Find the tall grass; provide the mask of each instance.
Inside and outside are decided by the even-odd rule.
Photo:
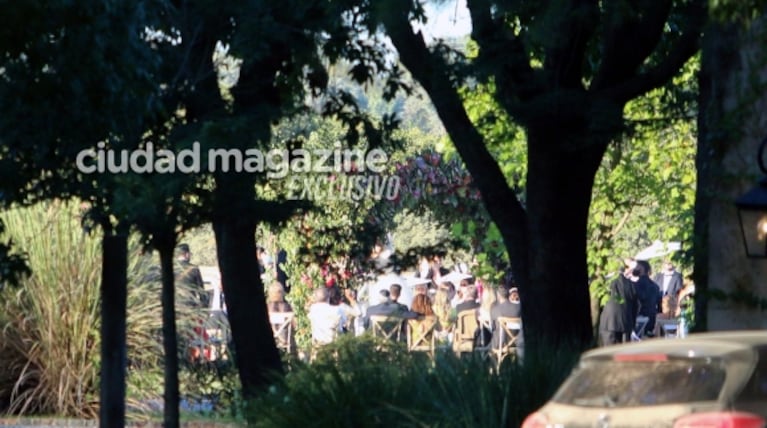
[[[575,355],[553,352],[547,358],[528,361],[523,365],[505,364],[497,374],[490,370],[491,364],[479,358],[460,359],[448,352],[439,353],[433,361],[423,354],[409,353],[396,344],[375,342],[368,338],[355,338],[341,341],[324,349],[313,364],[293,366],[283,380],[278,380],[268,393],[250,405],[249,412],[257,427],[311,426],[316,427],[376,427],[380,426],[415,427],[518,427],[526,416],[548,399],[575,362]]]
[[[26,253],[33,273],[23,281],[18,289],[5,289],[0,296],[0,411],[16,414],[55,414],[59,416],[94,417],[98,414],[98,400],[100,303],[99,298],[101,262],[100,236],[85,234],[80,224],[79,212],[76,204],[54,201],[26,208],[13,209],[1,214],[7,226],[7,234]],[[132,240],[129,249],[129,282],[127,324],[128,357],[131,371],[160,367],[162,358],[159,283],[142,281],[152,260],[141,256],[136,240]],[[161,384],[142,385],[143,376],[130,376],[128,380],[135,380],[139,387],[129,385],[129,390],[154,394]],[[143,398],[140,392],[133,395],[138,403]],[[188,320],[192,317],[182,311],[181,319]],[[183,321],[182,325],[191,325],[192,321]]]

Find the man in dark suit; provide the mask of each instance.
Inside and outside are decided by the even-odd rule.
[[[457,304],[456,309],[456,313],[460,314],[462,312],[468,310],[476,310],[480,305],[477,301],[478,293],[477,289],[474,285],[470,285],[465,288],[463,296],[463,301]]]
[[[666,296],[670,296],[670,304],[675,308],[677,304],[677,299],[680,291],[683,287],[683,279],[681,273],[675,270],[674,264],[669,260],[665,260],[663,264],[663,270],[654,276],[654,281],[660,288],[661,299]]]
[[[408,312],[409,310],[408,306],[399,302],[398,300],[401,295],[402,286],[399,284],[393,283],[395,284],[391,284],[389,290],[391,303],[395,304],[399,307],[399,311],[404,312]]]
[[[634,328],[639,307],[634,282],[639,279],[635,272],[636,262],[632,260],[627,262],[623,273],[610,284],[610,296],[601,313],[599,330],[602,346],[631,341],[631,333]]]
[[[501,329],[497,324],[498,317],[521,318],[521,309],[517,287],[509,289],[505,287],[499,287],[497,291],[498,303],[491,308],[491,318],[493,325],[493,335],[492,339],[493,347],[497,347],[500,341]],[[517,341],[517,346],[521,345],[522,339],[520,335]]]

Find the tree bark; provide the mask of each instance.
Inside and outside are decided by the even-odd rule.
[[[708,327],[708,310],[707,293],[709,289],[710,225],[710,213],[716,190],[716,181],[722,179],[724,149],[728,141],[734,140],[733,131],[727,127],[727,113],[725,107],[725,99],[728,95],[727,83],[732,79],[733,68],[739,64],[738,49],[732,48],[739,45],[738,35],[735,25],[711,24],[703,36],[701,55],[701,69],[699,77],[698,145],[696,155],[696,165],[697,179],[694,214],[694,234],[693,253],[694,261],[693,278],[695,285],[695,318],[694,331],[706,331]]]
[[[243,390],[243,396],[247,399],[252,398],[273,380],[272,376],[282,373],[282,364],[269,323],[264,290],[256,257],[255,233],[256,223],[245,218],[238,218],[236,214],[214,219],[213,223],[222,282],[228,317],[234,343],[234,358],[238,368]],[[226,184],[218,183],[217,189],[227,189]]]
[[[105,231],[105,235],[103,239],[101,287],[101,368],[100,391],[100,427],[105,428],[120,427],[125,426],[125,400],[126,386],[125,381],[127,361],[126,340],[127,273],[127,235],[117,234],[113,235]]]
[[[529,275],[520,291],[523,302],[523,313],[527,346],[546,352],[566,346],[578,351],[593,345],[586,246],[588,217],[594,177],[606,147],[605,143],[592,143],[576,150],[568,150],[561,142],[578,138],[560,127],[551,126],[541,129],[529,129],[528,136],[527,226],[529,241],[526,249]],[[493,221],[509,221],[499,217]],[[523,245],[515,242],[511,245]]]
[[[177,330],[175,308],[175,284],[173,258],[175,244],[172,242],[159,248],[162,277],[162,292],[161,290],[163,343],[165,365],[164,372],[164,405],[163,410],[164,416],[163,427],[168,428],[179,428],[179,403],[180,399],[178,373],[179,364]]]

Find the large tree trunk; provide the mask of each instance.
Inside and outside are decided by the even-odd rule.
[[[263,387],[268,385],[273,375],[282,373],[282,364],[269,323],[266,307],[265,295],[256,257],[255,232],[255,221],[239,217],[235,213],[214,219],[213,224],[217,247],[217,253],[228,316],[234,343],[234,357],[238,368],[243,390],[243,394],[246,399],[254,397]]]
[[[725,99],[728,95],[728,83],[731,79],[733,68],[739,64],[738,50],[732,48],[739,44],[738,36],[735,24],[726,27],[721,24],[712,24],[704,34],[702,42],[701,69],[699,76],[699,86],[698,143],[696,155],[697,187],[696,185],[693,253],[694,259],[693,279],[696,286],[695,311],[695,323],[693,327],[694,331],[706,331],[708,327],[708,311],[707,292],[709,288],[709,260],[711,256],[710,237],[710,215],[717,189],[716,182],[722,179],[724,148],[731,141],[735,140],[734,131],[727,126],[727,114],[725,106]]]
[[[162,289],[161,293],[163,342],[165,367],[164,372],[164,417],[163,426],[167,428],[179,427],[179,392],[178,369],[179,365],[177,332],[175,310],[175,284],[173,260],[175,244],[172,242],[159,248],[162,276]]]
[[[127,236],[120,234],[113,235],[105,232],[102,251],[101,316],[101,363],[100,396],[100,427],[104,428],[121,427],[125,425],[125,395],[126,391],[125,378],[127,361],[126,340],[127,271]]]
[[[528,175],[526,209],[529,241],[527,247],[529,276],[523,279],[521,290],[525,323],[526,342],[533,350],[550,351],[552,347],[560,348],[564,346],[579,351],[594,344],[590,310],[589,280],[587,267],[586,244],[588,216],[594,177],[604,150],[604,144],[593,144],[590,150],[567,151],[560,142],[570,140],[575,137],[554,124],[544,129],[532,129],[528,131]],[[497,222],[508,222],[508,218],[493,218]]]

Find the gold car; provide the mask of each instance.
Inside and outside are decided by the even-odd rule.
[[[596,349],[584,353],[576,367],[549,402],[525,419],[522,428],[615,428],[619,427],[686,428],[764,428],[767,420],[767,330],[694,334],[682,339],[657,339]]]

